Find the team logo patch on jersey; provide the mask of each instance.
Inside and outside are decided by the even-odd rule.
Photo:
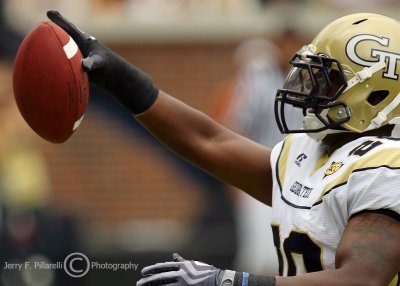
[[[333,161],[329,167],[327,169],[324,174],[324,178],[333,174],[339,170],[339,169],[345,164],[341,162],[337,162]]]

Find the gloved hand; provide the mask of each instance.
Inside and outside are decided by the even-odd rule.
[[[144,277],[137,282],[137,286],[142,286],[165,285],[172,284],[175,286],[195,285],[200,286],[217,286],[224,285],[228,286],[233,285],[233,283],[235,272],[228,270],[222,270],[210,265],[198,261],[186,260],[176,254],[174,254],[172,262],[159,263],[143,268],[142,272],[141,272]]]
[[[159,92],[154,86],[149,76],[131,64],[94,38],[94,37],[82,31],[64,17],[58,11],[52,10],[47,12],[48,18],[59,26],[71,36],[77,44],[84,57],[82,61],[83,69],[87,72],[90,83],[110,93],[124,106],[134,114],[139,114],[147,110],[155,101]]]

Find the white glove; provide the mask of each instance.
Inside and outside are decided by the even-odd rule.
[[[189,285],[204,286],[229,286],[233,285],[233,283],[235,272],[228,270],[222,270],[210,265],[201,262],[190,260],[185,260],[177,254],[174,254],[172,262],[159,263],[143,268],[142,272],[141,272],[144,277],[137,282],[137,286],[171,285],[176,286],[185,286]]]

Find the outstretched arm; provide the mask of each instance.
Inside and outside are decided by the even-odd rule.
[[[252,196],[267,204],[271,203],[272,180],[271,169],[269,160],[270,154],[270,149],[235,133],[221,125],[204,114],[194,109],[161,91],[158,98],[150,109],[138,116],[139,121],[160,140],[181,156],[216,177],[243,190]]]
[[[241,189],[264,203],[271,204],[272,176],[269,158],[270,154],[270,149],[238,135],[212,120],[207,116],[159,90],[155,88],[149,76],[122,58],[90,35],[80,30],[56,11],[49,11],[48,16],[51,20],[62,28],[74,39],[84,56],[82,64],[88,75],[91,85],[95,85],[109,93],[140,120],[142,124],[160,140],[181,156],[216,177]]]

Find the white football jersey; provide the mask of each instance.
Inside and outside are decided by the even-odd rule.
[[[290,134],[285,140],[274,147],[271,157],[271,163],[274,178],[272,212],[272,226],[274,237],[274,241],[278,254],[280,275],[288,276],[327,269],[335,269],[335,252],[348,221],[351,216],[364,210],[373,210],[388,209],[400,215],[400,140],[393,138],[363,137],[346,144],[334,152],[331,156],[327,156],[323,146],[310,138],[305,134]],[[397,277],[391,285],[398,285]]]

